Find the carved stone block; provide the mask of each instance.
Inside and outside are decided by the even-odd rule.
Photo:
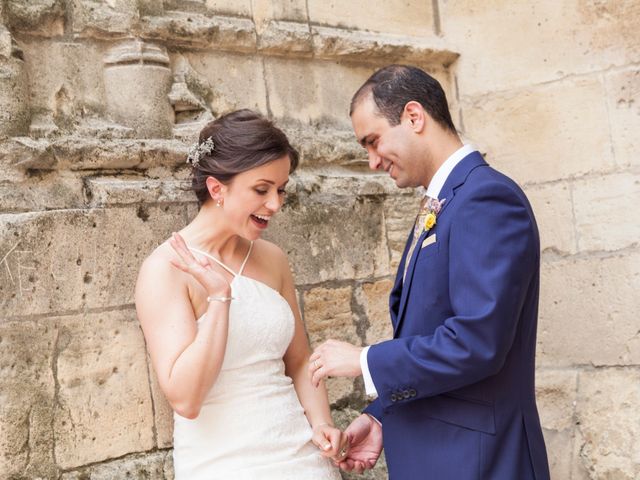
[[[167,137],[171,135],[174,114],[168,98],[172,80],[172,75],[169,66],[169,58],[164,47],[137,40],[122,43],[112,48],[105,57],[104,62],[105,91],[108,113],[114,121],[134,129],[138,137]]]

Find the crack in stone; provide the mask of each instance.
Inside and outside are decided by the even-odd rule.
[[[54,462],[55,467],[58,472],[58,477],[59,479],[61,474],[58,467],[58,463],[56,457],[56,433],[55,424],[56,412],[59,406],[59,402],[58,402],[60,386],[58,379],[58,368],[59,346],[60,330],[56,327],[56,332],[51,361],[51,369],[54,382],[54,393],[52,401],[50,429],[51,428],[52,447],[51,456]]]
[[[441,36],[442,33],[441,28],[441,22],[439,4],[438,0],[432,0],[433,17],[434,25],[434,31],[436,35]]]

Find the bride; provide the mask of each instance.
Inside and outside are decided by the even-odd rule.
[[[333,426],[325,386],[313,387],[306,370],[310,351],[297,304],[293,281],[286,255],[276,246],[259,238],[283,203],[289,174],[298,164],[298,155],[283,132],[262,116],[248,110],[238,110],[210,123],[201,131],[199,141],[191,150],[187,161],[193,166],[192,185],[201,206],[194,220],[153,251],[141,266],[135,292],[136,309],[160,386],[174,411],[174,466],[176,480],[247,479],[340,480],[340,475],[330,460],[339,461],[347,455],[347,437]]]

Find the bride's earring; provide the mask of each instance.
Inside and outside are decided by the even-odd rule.
[[[220,208],[221,206],[222,208],[223,203],[224,202],[220,199],[219,198],[216,202],[216,207]]]

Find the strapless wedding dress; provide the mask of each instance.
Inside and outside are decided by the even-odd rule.
[[[319,451],[311,441],[312,431],[293,386],[291,379],[285,375],[283,357],[294,334],[294,317],[288,302],[275,290],[261,282],[241,275],[251,251],[251,246],[238,274],[207,253],[192,249],[196,254],[207,255],[235,276],[231,283],[233,300],[230,305],[228,338],[223,364],[218,378],[208,393],[197,418],[191,420],[174,413],[174,467],[176,480],[341,480],[338,471]]]

